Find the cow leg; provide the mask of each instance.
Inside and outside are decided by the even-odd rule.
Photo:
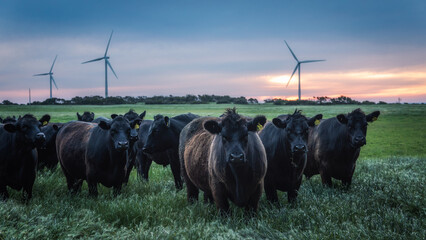
[[[262,194],[263,184],[259,184],[252,196],[249,199],[248,204],[246,208],[246,211],[251,213],[255,213],[258,211],[259,201],[261,197]]]
[[[23,202],[28,203],[29,201],[32,197],[32,192],[33,184],[26,186],[23,187],[23,189],[22,198]]]
[[[349,189],[352,181],[352,177],[352,176],[345,179],[342,180],[342,185],[347,189]]]
[[[272,184],[265,181],[265,185],[264,187],[265,191],[265,195],[266,195],[268,201],[272,203],[277,203],[278,201],[278,196],[276,188]]]
[[[76,191],[76,185],[78,185],[77,179],[74,178],[70,175],[64,170],[63,172],[66,178],[67,184],[68,189],[71,194],[73,195],[77,193],[79,191]]]
[[[192,182],[189,178],[187,174],[186,170],[184,166],[182,166],[182,174],[186,184],[187,188],[187,199],[189,203],[193,203],[197,201],[198,200],[199,190]]]
[[[205,204],[209,203],[213,203],[214,202],[213,197],[211,193],[208,193],[204,192],[204,199],[203,199]]]
[[[139,174],[144,180],[148,181],[148,175],[150,167],[152,163],[152,160],[144,154],[142,154],[141,159],[142,157],[140,164]]]
[[[3,183],[0,185],[0,200],[5,201],[9,198],[9,196],[6,185]],[[2,182],[4,182],[4,181],[2,178]]]
[[[320,170],[320,175],[322,180],[322,184],[328,186],[328,187],[332,187],[332,180],[330,175],[326,173],[327,172],[323,169]]]
[[[98,196],[97,183],[93,181],[88,181],[89,192],[89,196],[96,197]]]
[[[183,185],[180,173],[181,170],[180,165],[179,157],[175,154],[174,153],[170,162],[171,168],[173,175],[175,183],[176,188],[177,190],[181,190],[183,187]]]
[[[123,183],[126,184],[128,183],[129,177],[134,165],[134,158],[129,157],[129,159],[126,163],[124,179],[123,178]]]
[[[212,194],[217,208],[223,216],[224,215],[228,215],[230,211],[229,210],[229,204],[226,192],[226,189],[224,185],[220,183],[216,182],[213,182],[212,187]]]
[[[288,199],[288,202],[291,203],[295,203],[296,201],[296,200],[298,193],[296,189],[294,189],[289,191],[288,191],[287,195]]]

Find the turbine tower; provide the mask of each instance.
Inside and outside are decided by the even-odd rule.
[[[298,71],[298,80],[299,78],[298,85],[298,99],[300,102],[301,98],[301,82],[300,71],[300,67],[302,63],[308,63],[315,62],[326,61],[324,60],[311,60],[299,61],[298,59],[285,40],[284,41],[289,49],[294,58],[297,62],[297,64],[286,86],[287,88],[292,78],[296,71],[297,69]]]
[[[112,31],[107,45],[105,53],[103,57],[98,58],[84,62],[82,64],[99,61],[101,60],[105,60],[105,98],[109,97],[108,96],[108,77],[107,71],[108,67],[109,67],[117,79],[119,79],[118,78],[110,63],[108,59],[111,57],[107,56],[108,50],[113,33],[113,31]]]
[[[42,76],[49,75],[50,77],[50,99],[52,99],[52,81],[55,86],[57,90],[58,88],[55,81],[53,77],[53,72],[52,72],[55,62],[57,58],[57,54],[56,56],[51,67],[50,71],[47,73],[37,74],[32,76]]]

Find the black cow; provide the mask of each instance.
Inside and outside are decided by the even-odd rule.
[[[5,124],[8,123],[16,123],[17,121],[16,117],[14,116],[10,117],[12,116],[7,116],[6,118],[1,121],[1,122]],[[20,116],[19,117],[20,119]]]
[[[199,116],[191,113],[179,115],[172,118],[166,116],[158,115],[154,116],[154,120],[150,126],[147,139],[143,149],[143,153],[152,155],[161,153],[162,154],[168,154],[167,158],[148,157],[143,159],[147,162],[141,165],[147,167],[142,170],[146,175],[146,179],[148,176],[149,168],[153,160],[159,159],[160,161],[167,160],[170,162],[158,162],[158,164],[164,165],[170,164],[174,179],[176,188],[180,190],[183,186],[180,171],[180,165],[178,152],[179,142],[179,135],[183,128],[191,121]]]
[[[265,177],[265,192],[267,199],[271,202],[278,202],[277,190],[286,191],[289,202],[295,202],[298,191],[300,187],[304,169],[306,164],[308,147],[307,148],[309,129],[322,118],[321,113],[309,119],[296,110],[293,115],[282,115],[273,119],[272,123],[267,123],[265,127],[259,134],[264,145],[267,156],[268,164],[267,173]]]
[[[41,146],[37,148],[38,156],[38,161],[37,170],[41,170],[45,168],[52,170],[56,168],[58,161],[56,149],[56,137],[59,130],[63,125],[63,123],[48,123],[47,125],[42,127],[41,130],[45,135],[45,141]]]
[[[375,111],[367,115],[359,108],[345,115],[340,113],[337,117],[324,120],[310,132],[309,147],[311,151],[308,154],[308,162],[304,172],[307,178],[319,173],[321,175],[322,183],[331,186],[332,182],[331,178],[339,179],[346,188],[350,186],[355,168],[357,159],[359,155],[361,147],[366,144],[366,135],[368,122],[374,122],[379,116],[381,111]]]
[[[230,109],[220,118],[204,117],[193,120],[182,130],[180,138],[179,153],[183,174],[187,187],[187,197],[189,202],[193,202],[198,199],[199,190],[204,191],[204,201],[213,199],[218,210],[224,213],[229,211],[229,199],[239,207],[243,207],[247,210],[257,211],[259,202],[263,189],[264,177],[266,173],[267,163],[265,150],[259,137],[256,132],[258,125],[262,126],[266,121],[265,116],[258,116],[248,122],[245,118],[238,114],[235,109]]]
[[[85,111],[81,116],[78,112],[76,113],[78,121],[91,122],[94,120],[95,114],[92,112]]]
[[[80,191],[83,180],[88,182],[90,196],[98,196],[97,184],[100,183],[107,187],[113,187],[115,196],[120,193],[122,184],[125,176],[125,167],[128,156],[129,141],[131,132],[131,127],[129,121],[122,116],[117,116],[111,121],[102,121],[98,124],[82,122],[71,122],[63,126],[58,133],[56,141],[58,156],[62,169],[66,177],[68,188],[72,194]]]
[[[7,186],[11,187],[12,189],[19,190],[23,189],[23,199],[26,201],[30,200],[32,196],[32,189],[36,176],[37,152],[35,148],[41,145],[45,140],[45,136],[40,130],[41,124],[46,124],[50,119],[50,115],[44,115],[39,121],[32,114],[27,114],[18,119],[17,123],[0,124],[0,199],[7,200],[9,197]]]

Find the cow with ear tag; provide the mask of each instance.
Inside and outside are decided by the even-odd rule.
[[[187,186],[187,197],[189,202],[195,202],[198,198],[199,189],[204,192],[204,201],[214,201],[218,210],[222,213],[227,213],[229,209],[229,199],[238,206],[250,211],[257,211],[259,202],[263,189],[263,182],[267,167],[265,150],[257,133],[258,125],[262,126],[266,121],[265,116],[258,116],[250,121],[238,114],[235,109],[228,109],[221,118],[206,117],[198,118],[189,123],[182,131],[180,136],[179,153],[184,179]]]
[[[38,161],[37,170],[41,170],[45,168],[51,170],[55,169],[58,163],[56,148],[56,137],[59,130],[63,125],[63,123],[49,123],[41,128],[41,130],[45,135],[46,140],[41,146],[37,148],[38,156]]]
[[[118,116],[110,121],[101,120],[99,124],[82,122],[72,122],[68,123],[60,129],[56,139],[58,156],[64,175],[66,176],[68,188],[72,194],[80,191],[83,179],[88,182],[90,196],[98,196],[97,185],[100,183],[107,187],[113,187],[114,196],[120,193],[125,174],[125,166],[127,161],[129,144],[131,133],[131,127],[129,121],[122,116]]]
[[[45,135],[40,130],[41,126],[46,124],[50,121],[50,116],[46,114],[42,118],[38,120],[31,114],[27,114],[18,119],[15,123],[0,124],[0,154],[0,199],[5,200],[9,198],[7,187],[17,190],[23,189],[23,200],[27,201],[31,199],[32,195],[32,190],[36,175],[37,159],[37,152],[35,148],[41,146],[45,140]]]
[[[266,151],[268,163],[268,169],[265,178],[265,191],[268,202],[278,202],[277,190],[283,191],[287,192],[287,197],[289,202],[295,202],[301,183],[304,169],[306,165],[308,148],[308,136],[310,128],[314,127],[322,117],[322,113],[311,118],[307,118],[296,109],[294,113],[289,115],[281,115],[273,119],[272,123],[267,123],[259,134]]]
[[[367,124],[377,120],[381,111],[375,111],[367,115],[359,108],[347,114],[340,114],[333,118],[327,119],[323,121],[310,132],[309,145],[310,151],[308,155],[308,162],[304,174],[309,178],[314,175],[319,173],[321,175],[322,183],[328,186],[332,186],[332,178],[340,180],[345,187],[350,187],[357,160],[359,156],[361,147],[366,144]]]

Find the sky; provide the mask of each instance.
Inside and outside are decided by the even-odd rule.
[[[0,10],[0,101],[7,99],[13,102],[28,103],[28,89],[31,88],[32,101],[42,101],[49,97],[49,77],[32,75],[48,72],[56,55],[58,56],[52,72],[59,89],[53,88],[53,97],[69,99],[75,96],[104,96],[105,67],[102,61],[85,64],[80,63],[104,56],[109,36],[114,30],[108,53],[118,79],[108,70],[109,96],[195,95],[208,94],[252,97],[261,100],[275,98],[297,99],[298,86],[297,73],[291,80],[290,85],[286,85],[297,63],[284,43],[285,39],[299,60],[326,59],[322,62],[302,64],[301,73],[302,99],[308,99],[318,96],[336,97],[344,95],[360,101],[364,100],[394,102],[426,102],[426,0],[329,1],[279,1],[227,0],[204,1],[188,0],[128,1],[2,0]]]

